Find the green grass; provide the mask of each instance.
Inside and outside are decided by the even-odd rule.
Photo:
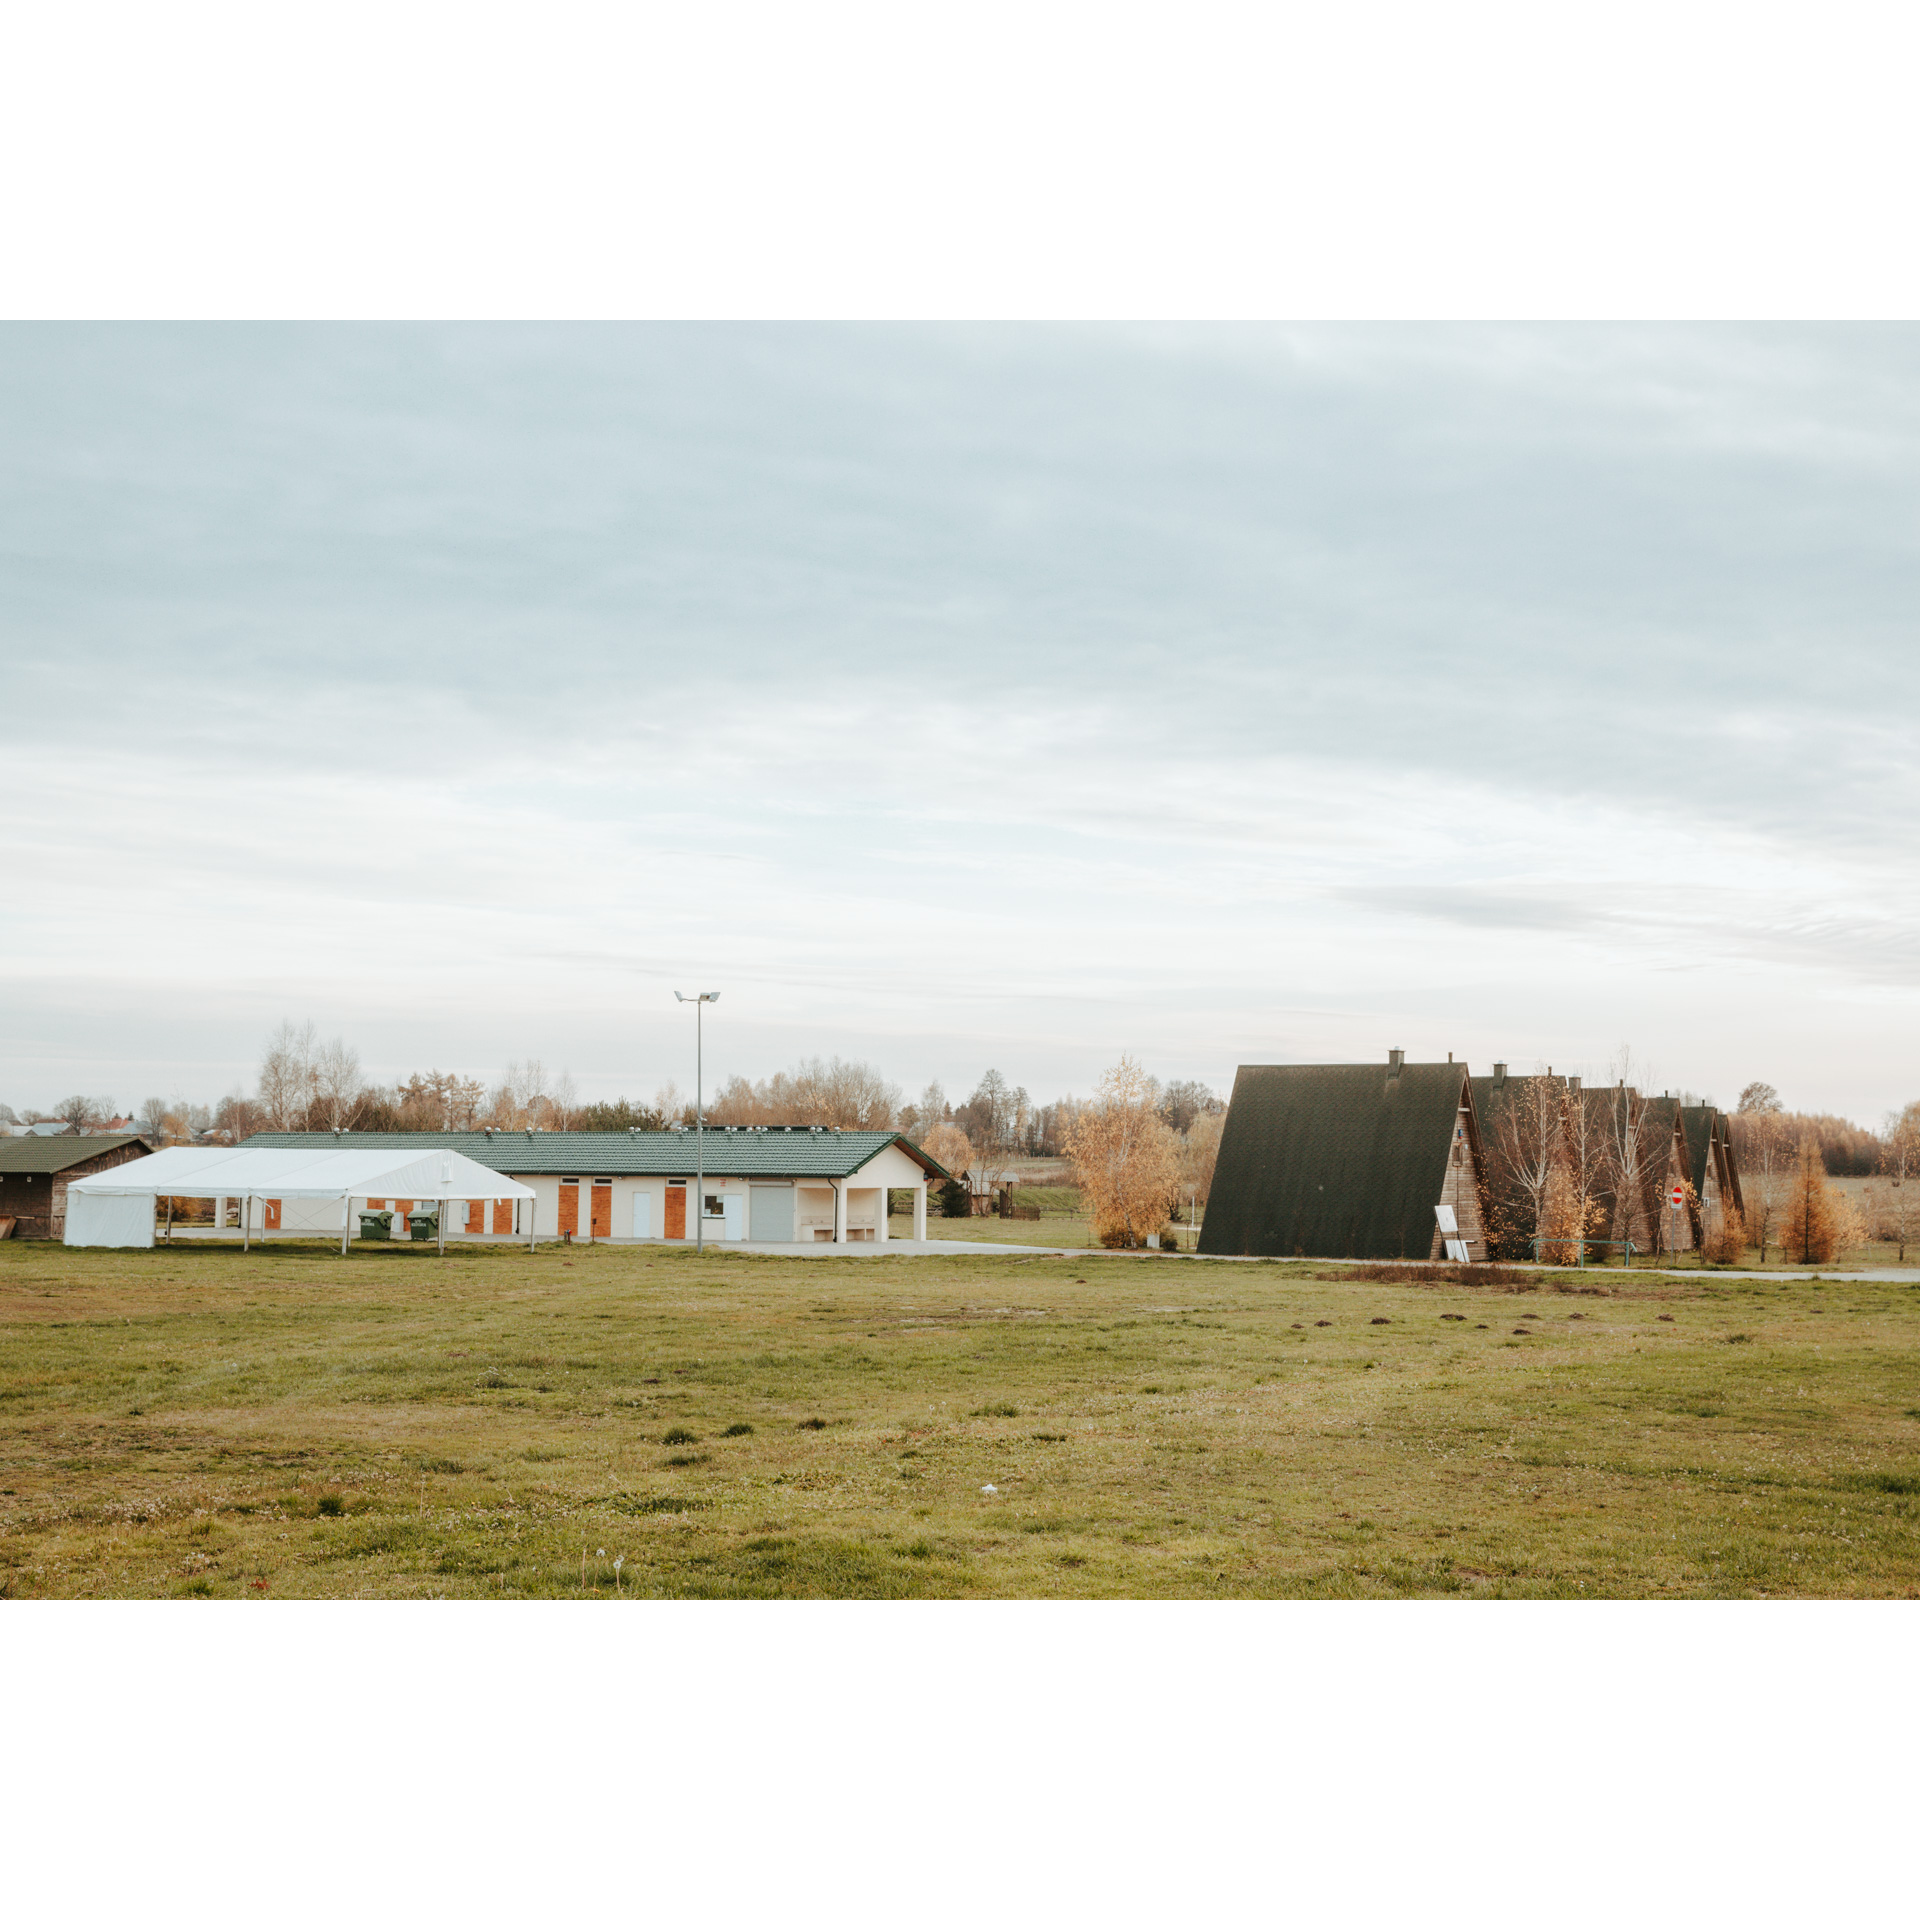
[[[132,1255],[0,1242],[0,1590],[16,1596],[614,1595],[615,1558],[626,1595],[1912,1595],[1920,1593],[1920,1293],[1894,1286],[1727,1277],[1551,1276],[1499,1289],[1289,1265],[1000,1257],[810,1261],[647,1249],[430,1249],[195,1246]]]

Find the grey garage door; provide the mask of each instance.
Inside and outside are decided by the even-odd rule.
[[[794,1188],[789,1184],[753,1185],[750,1190],[749,1238],[754,1241],[788,1242],[794,1238]]]

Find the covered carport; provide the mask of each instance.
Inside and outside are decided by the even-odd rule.
[[[342,1255],[350,1248],[354,1201],[375,1196],[437,1204],[439,1251],[445,1251],[448,1206],[459,1201],[507,1201],[524,1206],[529,1248],[534,1244],[533,1189],[448,1148],[248,1148],[172,1148],[73,1182],[68,1187],[64,1243],[73,1247],[150,1247],[154,1244],[155,1208],[160,1196],[242,1200],[242,1246],[250,1245],[254,1199],[339,1202]]]

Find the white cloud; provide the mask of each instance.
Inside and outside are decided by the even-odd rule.
[[[864,1052],[906,1082],[1001,1064],[1042,1091],[1078,1083],[1124,1045],[1163,1071],[1226,1077],[1238,1059],[1419,1049],[1596,1060],[1625,1032],[1693,1084],[1774,1077],[1792,1097],[1871,1112],[1911,1095],[1916,681],[1913,490],[1920,473],[1920,336],[1907,329],[48,329],[0,339],[0,700],[20,716],[5,745],[11,855],[0,969],[10,1007],[0,1098],[45,1101],[118,1065],[209,1058],[229,1080],[284,1010],[350,1027],[381,1068],[541,1052],[610,1091],[685,1076],[681,1029],[656,1001],[694,973],[730,989],[715,1041],[724,1070],[762,1071],[798,1049]]]

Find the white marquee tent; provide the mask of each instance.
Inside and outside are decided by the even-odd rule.
[[[76,1247],[151,1247],[156,1199],[163,1195],[243,1199],[242,1221],[251,1224],[253,1198],[339,1200],[343,1254],[347,1251],[353,1200],[371,1195],[437,1203],[440,1246],[444,1249],[448,1204],[457,1201],[534,1200],[534,1189],[447,1149],[301,1148],[169,1148],[69,1183],[64,1243]],[[532,1245],[532,1207],[528,1207],[529,1241]]]

